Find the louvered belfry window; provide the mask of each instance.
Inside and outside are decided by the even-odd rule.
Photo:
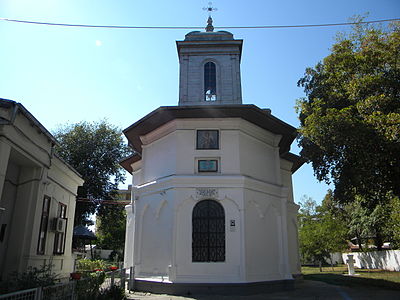
[[[216,87],[216,67],[215,63],[211,62],[207,62],[204,66],[204,87],[205,101],[215,101],[217,100]]]
[[[221,262],[225,261],[225,214],[222,205],[213,200],[204,200],[197,203],[193,209],[192,218],[192,262]]]

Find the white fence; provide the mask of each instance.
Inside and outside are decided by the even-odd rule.
[[[374,269],[380,269],[392,271],[400,271],[400,250],[383,250],[385,251],[362,252],[342,253],[342,257],[344,262],[346,262],[348,254],[352,254],[355,261],[355,268]]]

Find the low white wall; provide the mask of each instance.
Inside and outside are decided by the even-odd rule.
[[[392,271],[400,271],[400,250],[386,250],[384,251],[365,252],[361,252],[343,253],[342,255],[343,261],[346,262],[348,254],[352,254],[355,261],[355,268],[376,269],[380,269]]]
[[[99,249],[93,249],[93,253],[95,257],[99,257],[101,259],[109,259],[109,256],[113,250]],[[87,256],[89,257],[91,256],[90,251],[87,251]]]
[[[328,259],[327,260],[328,263],[331,263],[330,259],[332,259],[332,263],[335,264],[343,264],[342,253],[340,252],[330,253],[330,258]]]

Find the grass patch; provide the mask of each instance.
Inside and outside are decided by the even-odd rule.
[[[400,290],[400,272],[393,272],[381,270],[355,269],[357,276],[345,276],[347,273],[347,265],[336,266],[332,271],[332,267],[323,267],[321,273],[318,267],[302,267],[302,271],[305,280],[311,280],[322,281],[330,284],[352,286],[372,286]]]

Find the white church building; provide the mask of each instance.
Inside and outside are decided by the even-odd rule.
[[[292,174],[304,163],[300,157],[289,152],[290,146],[298,133],[295,128],[272,115],[270,110],[242,103],[240,65],[243,40],[235,39],[231,33],[224,31],[214,32],[211,17],[205,32],[196,31],[188,33],[183,41],[177,41],[180,68],[179,89],[179,106],[159,107],[123,131],[135,153],[120,164],[133,175],[132,203],[127,206],[127,226],[125,252],[125,267],[133,266],[135,271],[135,289],[180,294],[203,292],[228,292],[237,294],[246,290],[276,286],[291,288],[294,276],[300,274],[297,217],[298,205],[294,204],[292,188]]]

